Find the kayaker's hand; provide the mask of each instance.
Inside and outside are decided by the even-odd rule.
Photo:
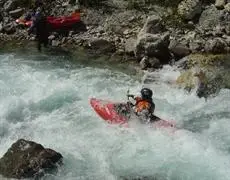
[[[128,94],[127,97],[130,98],[130,97],[134,99],[134,95]]]

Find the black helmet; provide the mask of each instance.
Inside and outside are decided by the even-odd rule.
[[[143,99],[151,99],[153,94],[152,90],[148,88],[143,88],[141,91],[141,95]]]

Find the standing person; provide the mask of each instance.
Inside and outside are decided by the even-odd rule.
[[[29,29],[28,33],[30,34],[35,31],[36,37],[38,42],[38,46],[37,47],[40,52],[41,50],[42,43],[46,48],[48,44],[48,40],[49,32],[47,20],[43,13],[42,14],[41,8],[38,8],[35,14],[35,15],[32,20],[33,20],[31,27]]]

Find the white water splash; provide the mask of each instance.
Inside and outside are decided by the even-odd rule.
[[[202,99],[197,98],[194,94],[188,94],[183,90],[172,85],[179,73],[176,69],[167,66],[160,71],[152,73],[155,79],[154,83],[143,85],[153,89],[156,106],[156,114],[164,119],[174,119],[182,129],[173,134],[159,130],[154,131],[148,127],[144,127],[134,121],[131,128],[123,128],[109,125],[102,121],[92,109],[89,104],[89,98],[94,97],[111,100],[117,102],[126,100],[126,92],[128,88],[135,95],[144,86],[130,76],[120,72],[92,67],[74,65],[67,61],[55,63],[60,57],[51,57],[44,61],[40,61],[38,56],[35,60],[5,54],[0,56],[0,101],[0,138],[0,157],[4,154],[14,141],[20,138],[32,140],[61,153],[64,157],[64,164],[55,175],[45,175],[44,180],[58,180],[64,179],[68,180],[87,179],[91,180],[104,179],[118,179],[122,177],[134,177],[139,176],[156,177],[171,180],[191,180],[195,179],[204,180],[227,180],[230,176],[229,137],[230,131],[228,127],[230,102],[229,101],[229,90],[224,90],[216,97],[206,102]]]

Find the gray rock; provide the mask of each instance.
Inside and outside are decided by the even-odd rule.
[[[20,139],[12,145],[0,160],[0,174],[8,178],[15,178],[19,179],[24,178],[35,178],[43,174],[41,173],[45,170],[49,170],[54,169],[58,166],[55,165],[62,160],[62,154],[58,153],[51,149],[46,149],[40,144],[31,141],[27,141],[23,139]]]
[[[229,19],[229,15],[224,12],[223,10],[218,10],[215,6],[211,6],[202,12],[202,13],[199,20],[199,25],[201,29],[206,30],[213,30],[216,26],[220,25],[223,26],[228,23]]]
[[[186,46],[182,44],[179,43],[175,44],[176,45],[170,47],[170,50],[173,54],[176,60],[178,60],[190,54],[191,52],[191,50]]]
[[[6,1],[7,0],[0,0],[0,6],[2,7]]]
[[[213,38],[215,39],[211,39],[206,42],[205,47],[205,51],[207,52],[216,54],[221,53],[226,53],[227,51],[226,47],[227,48],[228,47],[227,42],[226,43],[223,39],[219,38]]]
[[[227,3],[224,7],[225,10],[229,13],[230,13],[230,3]]]
[[[13,18],[17,18],[23,15],[24,10],[21,8],[15,10],[9,11],[9,15],[13,17]]]
[[[138,14],[139,16],[140,12],[132,10],[128,10],[124,11],[119,11],[116,13],[115,11],[111,16],[107,16],[105,22],[102,22],[102,24],[104,23],[105,32],[106,31],[111,31],[114,33],[118,34],[123,35],[123,32],[127,29],[131,29],[135,27],[138,27],[141,23],[141,19],[140,21]],[[130,18],[128,17],[132,17],[132,23],[130,23]]]
[[[154,57],[150,58],[149,57],[149,62],[150,68],[160,68],[161,66],[160,60]]]
[[[216,0],[215,2],[215,6],[219,9],[223,9],[225,5],[225,0]]]
[[[104,39],[99,38],[95,38],[90,40],[88,45],[90,49],[94,50],[99,53],[109,53],[114,52],[116,48],[115,48],[114,44]]]
[[[171,55],[169,52],[168,46],[169,44],[169,34],[167,31],[166,33],[160,34],[152,34],[148,33],[144,34],[140,33],[135,47],[135,55],[139,60],[143,58],[145,56],[151,57],[155,57],[159,59],[161,63],[166,64],[164,63],[168,63],[171,57]]]
[[[205,42],[206,41],[200,40],[194,40],[190,42],[189,45],[189,49],[193,52],[197,52],[201,51],[204,46]]]
[[[59,46],[61,43],[59,40],[52,40],[52,46],[55,47]]]
[[[16,8],[17,8],[17,0],[9,0],[4,3],[4,7],[5,11],[10,11]]]
[[[152,57],[154,58],[150,58],[146,56],[145,57],[144,56],[140,62],[141,69],[144,70],[151,68],[160,68],[161,66],[160,61],[156,58]]]
[[[4,24],[2,31],[3,32],[7,34],[12,34],[16,32],[16,29],[13,23],[9,23],[5,25]]]
[[[56,38],[55,35],[51,35],[47,38],[50,40],[54,40]]]
[[[141,33],[149,33],[154,34],[158,33],[163,32],[166,30],[164,26],[161,21],[163,20],[158,16],[154,15],[153,15],[148,17],[146,22],[145,22],[144,26],[141,31]]]
[[[126,40],[125,45],[125,51],[127,54],[134,55],[136,41],[138,41],[134,38],[130,38]]]
[[[0,32],[2,32],[3,28],[2,23],[0,23]]]
[[[140,62],[140,66],[142,70],[144,70],[148,67],[149,63],[148,60],[148,56],[147,58],[146,56],[142,58]]]
[[[187,20],[191,20],[197,15],[199,15],[202,11],[201,0],[184,0],[180,3],[179,3],[177,11],[180,16],[181,14],[181,17]]]

